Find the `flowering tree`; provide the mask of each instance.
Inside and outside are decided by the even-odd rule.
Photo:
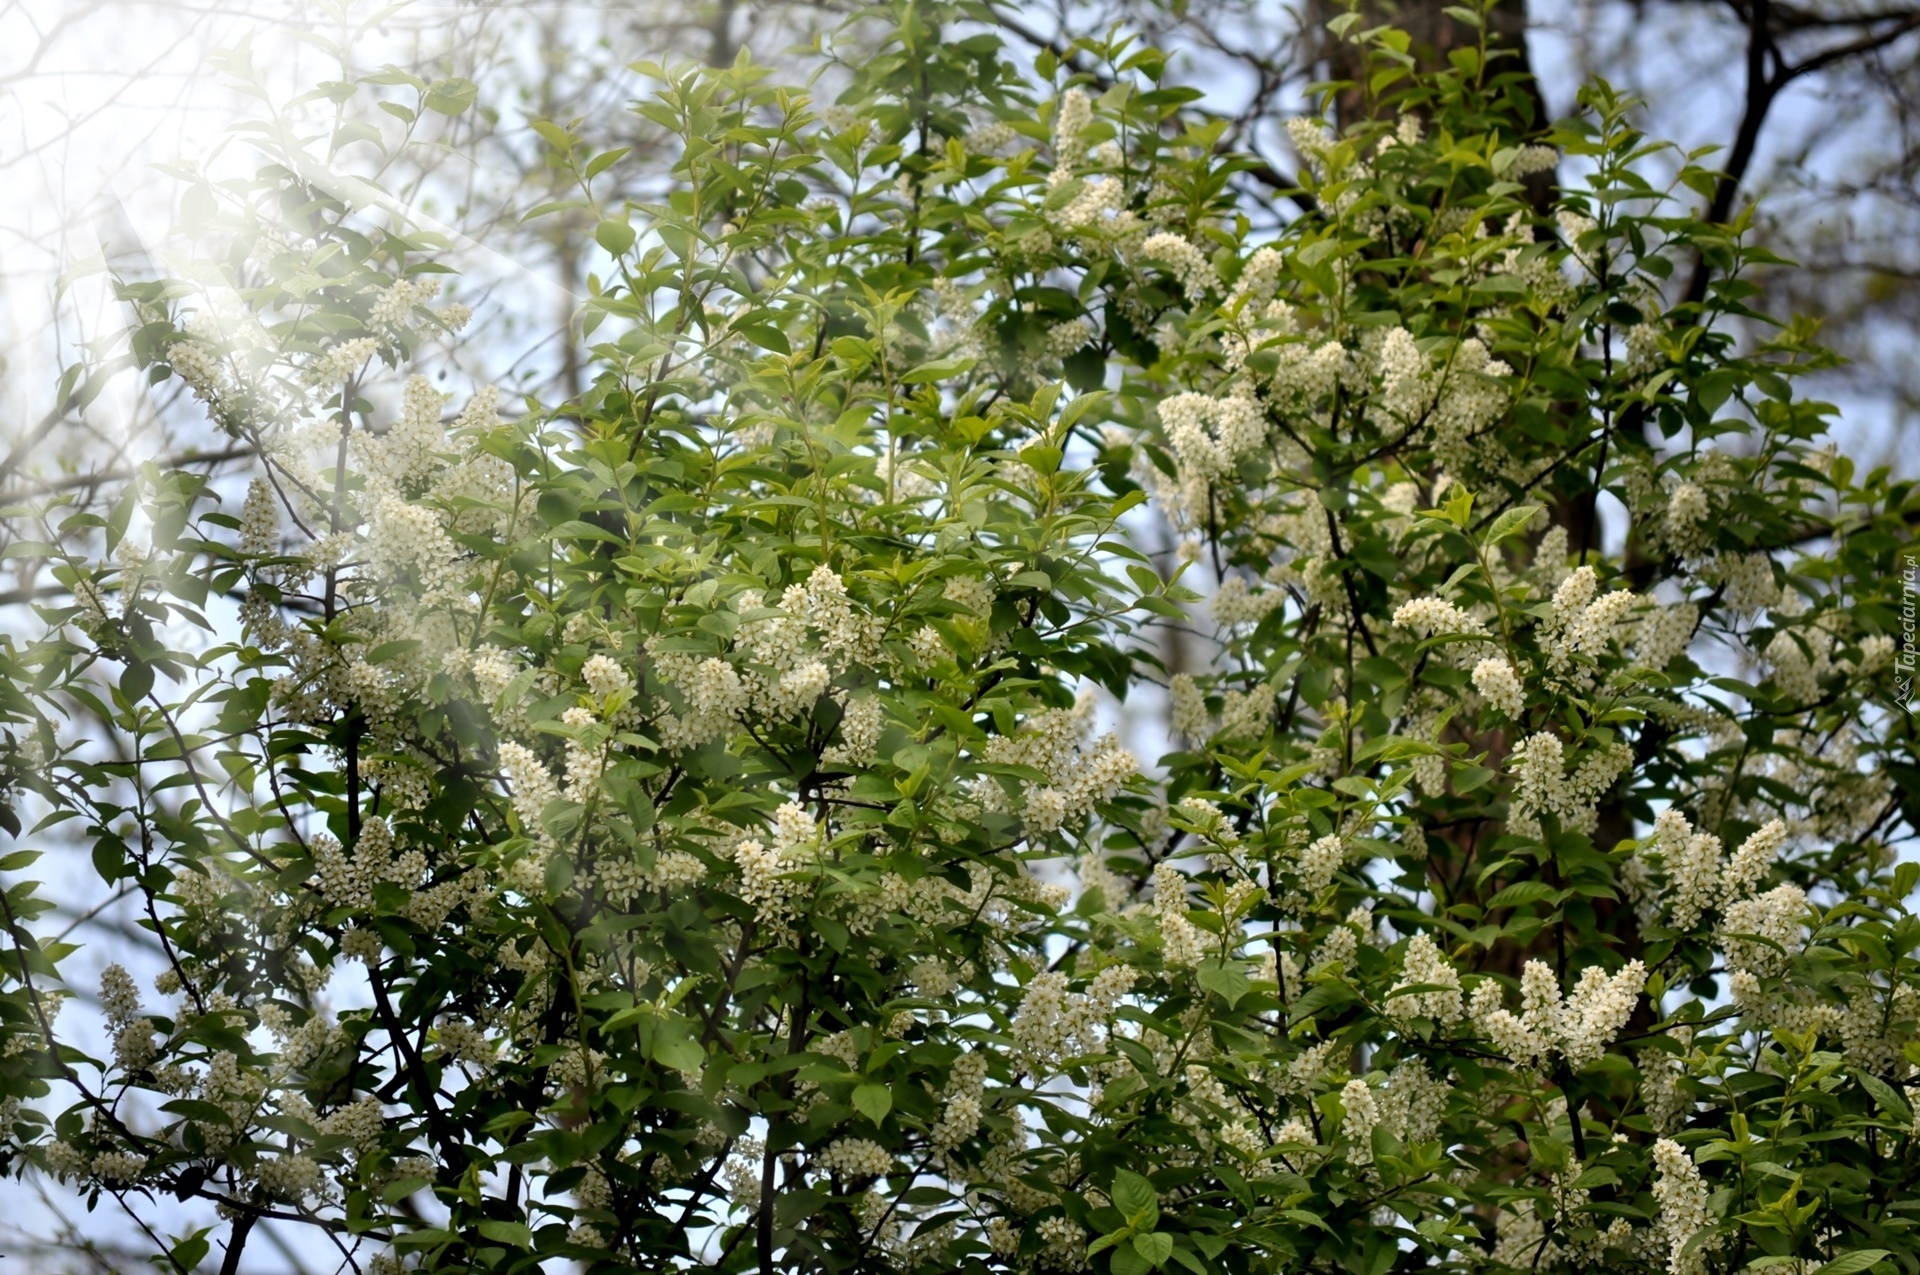
[[[1397,32],[1362,32],[1379,119],[1344,134],[1296,121],[1309,212],[1263,243],[1235,215],[1217,128],[1187,122],[1158,55],[1122,40],[1080,46],[1098,73],[1020,72],[960,6],[907,5],[829,108],[755,70],[647,68],[661,90],[637,110],[684,140],[672,190],[650,207],[603,206],[594,181],[622,162],[546,125],[553,158],[614,267],[587,305],[597,376],[576,402],[510,404],[485,387],[452,403],[411,368],[422,337],[470,316],[435,302],[432,240],[364,225],[284,163],[218,195],[232,250],[200,279],[124,285],[141,318],[129,356],[185,383],[260,465],[243,498],[186,471],[150,470],[108,516],[43,510],[45,569],[72,592],[14,660],[9,773],[40,837],[81,829],[102,886],[133,894],[165,967],[150,991],[113,966],[101,991],[110,1057],[57,1026],[67,945],[38,929],[32,846],[6,856],[0,1166],[70,1181],[151,1226],[160,1195],[210,1212],[153,1251],[181,1275],[271,1228],[354,1270],[717,1267],[725,1271],[1414,1269],[1920,1270],[1910,1225],[1920,1027],[1912,864],[1894,863],[1919,772],[1895,683],[1896,555],[1912,490],[1819,447],[1827,406],[1794,398],[1791,377],[1822,360],[1800,327],[1746,350],[1726,334],[1766,256],[1690,210],[1713,176],[1641,139],[1604,86],[1548,135],[1520,131],[1514,78],[1477,50],[1415,77]],[[1168,704],[1165,756],[1141,759],[1100,726],[1103,706],[1153,689]],[[1520,179],[1559,163],[1571,182],[1541,218]],[[1663,286],[1698,257],[1715,282],[1673,305]],[[105,722],[112,749],[61,724]]]

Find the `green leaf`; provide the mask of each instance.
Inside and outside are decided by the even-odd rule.
[[[1452,780],[1455,793],[1461,795],[1471,792],[1483,786],[1494,778],[1497,772],[1487,767],[1470,765],[1456,767],[1452,773]]]
[[[881,1125],[892,1106],[892,1095],[889,1086],[878,1083],[864,1083],[855,1088],[852,1095],[852,1105],[876,1126]]]
[[[1149,1229],[1157,1223],[1158,1217],[1157,1193],[1148,1179],[1125,1169],[1119,1169],[1115,1174],[1111,1195],[1114,1204],[1131,1225],[1139,1229]]]
[[[177,1239],[171,1249],[171,1257],[179,1270],[192,1271],[207,1255],[210,1250],[210,1242],[206,1239],[212,1228],[200,1228],[187,1237]]]
[[[1134,1249],[1152,1268],[1158,1268],[1170,1258],[1174,1245],[1173,1236],[1165,1232],[1156,1231],[1150,1233],[1134,1235],[1132,1243]]]
[[[1879,1077],[1863,1071],[1856,1071],[1856,1075],[1862,1085],[1873,1097],[1881,1109],[1893,1117],[1901,1126],[1910,1128],[1915,1121],[1911,1107],[1899,1092]]]
[[[705,1061],[705,1053],[696,1042],[675,1031],[664,1029],[654,1038],[652,1057],[666,1067],[683,1072],[694,1072],[700,1070]]]
[[[1205,963],[1199,967],[1197,977],[1201,986],[1219,996],[1232,1009],[1250,990],[1250,981],[1244,967],[1237,962],[1225,963]]]
[[[626,254],[638,238],[633,228],[624,221],[602,220],[596,228],[594,234],[596,242],[611,255],[617,258]]]
[[[459,77],[436,81],[426,95],[425,103],[428,108],[439,113],[450,116],[461,114],[472,106],[477,99],[478,87],[473,81]]]
[[[1494,545],[1525,528],[1543,508],[1537,505],[1525,505],[1503,511],[1496,519],[1487,533],[1485,540],[1486,545]]]
[[[478,1224],[478,1232],[484,1238],[523,1249],[532,1247],[532,1234],[528,1226],[522,1223],[510,1222],[496,1219],[483,1219]]]
[[[963,374],[974,366],[975,360],[970,357],[955,357],[930,362],[921,365],[904,374],[900,379],[903,384],[930,384],[956,377]]]
[[[590,180],[603,172],[627,154],[630,148],[620,147],[598,154],[589,162],[584,171],[585,177]]]
[[[1557,898],[1560,892],[1550,885],[1539,881],[1520,881],[1507,886],[1486,902],[1487,910],[1506,907],[1513,907],[1548,899]]]
[[[1859,1249],[1844,1254],[1820,1267],[1821,1275],[1855,1275],[1872,1267],[1890,1255],[1887,1250],[1873,1249]]]
[[[119,683],[120,691],[129,703],[137,702],[142,699],[151,691],[154,680],[154,672],[152,666],[136,658],[130,658]]]

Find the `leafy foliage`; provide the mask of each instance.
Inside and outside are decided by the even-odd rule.
[[[262,465],[236,516],[202,477],[151,469],[109,518],[49,510],[44,552],[73,596],[16,664],[17,783],[50,811],[40,830],[84,827],[102,886],[137,892],[166,959],[163,1012],[117,967],[102,994],[114,1057],[92,1060],[54,1029],[63,945],[36,937],[33,883],[7,890],[5,1160],[140,1204],[154,1190],[222,1205],[233,1252],[255,1224],[313,1224],[359,1266],[523,1270],[558,1257],[615,1268],[1234,1271],[1427,1268],[1920,1269],[1908,1228],[1916,1041],[1914,864],[1894,864],[1916,773],[1894,651],[1908,488],[1818,446],[1831,407],[1793,398],[1790,379],[1823,359],[1797,326],[1750,350],[1725,335],[1765,255],[1687,210],[1712,175],[1642,139],[1604,85],[1542,137],[1517,124],[1515,78],[1467,51],[1443,75],[1413,76],[1398,32],[1367,32],[1381,119],[1340,136],[1296,120],[1310,212],[1266,244],[1231,209],[1217,130],[1188,124],[1152,50],[1084,44],[1104,78],[1022,75],[958,5],[889,9],[889,40],[826,109],[754,69],[646,69],[662,87],[636,110],[684,139],[672,190],[648,207],[602,206],[594,182],[624,160],[542,127],[579,194],[539,212],[586,214],[613,267],[586,306],[596,375],[579,401],[503,412],[493,389],[448,406],[426,379],[390,384],[434,326],[432,240],[366,230],[286,162],[201,210],[234,244],[198,281],[127,285],[140,364],[182,378]],[[1096,720],[1150,687],[1164,688],[1174,749],[1148,769]],[[1717,275],[1703,301],[1668,307],[1662,285],[1698,252]],[[1213,652],[1196,673],[1151,639],[1195,624]],[[1520,179],[1560,161],[1582,176],[1542,209]],[[91,748],[58,724],[98,719],[118,746]],[[211,1252],[203,1231],[165,1255],[182,1272]],[[472,95],[440,85],[424,107],[452,114]],[[1159,526],[1180,538],[1173,564],[1145,551]],[[1625,510],[1626,536],[1606,544],[1602,506]]]

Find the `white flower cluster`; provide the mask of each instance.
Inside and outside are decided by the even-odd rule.
[[[1395,1066],[1377,1097],[1382,1124],[1404,1142],[1413,1143],[1427,1142],[1438,1136],[1449,1098],[1453,1089],[1447,1078],[1433,1075],[1420,1058],[1412,1058]]]
[[[806,581],[789,586],[781,596],[778,616],[759,615],[740,623],[736,636],[737,663],[720,656],[672,648],[656,635],[645,644],[657,673],[682,699],[682,712],[661,714],[654,723],[664,744],[673,749],[695,748],[732,733],[750,714],[778,722],[812,708],[837,678],[853,667],[872,667],[879,661],[882,621],[856,608],[839,575],[823,563],[812,571]],[[762,610],[761,594],[750,589],[733,600],[737,612],[744,615]]]
[[[892,1157],[882,1146],[868,1139],[849,1137],[838,1139],[823,1152],[815,1153],[812,1166],[819,1171],[854,1179],[882,1177],[889,1171],[892,1165]]]
[[[1189,239],[1171,232],[1160,232],[1149,236],[1140,243],[1139,252],[1142,257],[1166,264],[1179,281],[1189,303],[1198,303],[1209,290],[1217,286],[1218,277],[1214,267],[1204,252]]]
[[[1229,574],[1219,585],[1210,603],[1210,609],[1216,622],[1226,627],[1257,624],[1269,614],[1285,604],[1287,596],[1283,589],[1254,591],[1243,576]]]
[[[1673,1139],[1661,1138],[1654,1144],[1653,1155],[1657,1174],[1652,1193],[1659,1209],[1655,1229],[1666,1250],[1668,1275],[1704,1275],[1708,1256],[1718,1243],[1710,1241],[1689,1253],[1685,1251],[1696,1235],[1712,1225],[1708,1190],[1693,1159]]]
[[[1637,661],[1642,666],[1662,672],[1688,648],[1699,621],[1698,607],[1684,602],[1669,606],[1649,606],[1634,638],[1634,649]]]
[[[1084,90],[1077,86],[1064,91],[1059,100],[1054,125],[1053,140],[1056,160],[1059,165],[1070,168],[1084,160],[1088,148],[1085,134],[1092,121],[1092,101]]]
[[[1327,888],[1345,861],[1347,849],[1345,840],[1336,834],[1326,834],[1309,843],[1300,854],[1295,866],[1301,895],[1311,898]]]
[[[657,672],[680,695],[684,703],[683,713],[662,715],[655,724],[663,743],[671,749],[693,749],[730,733],[748,706],[748,690],[735,666],[718,656],[701,657],[662,648],[657,638],[649,638],[647,648]],[[824,690],[825,680],[808,667],[790,682],[783,679],[783,690],[797,700],[803,682],[814,683]]]
[[[269,1158],[264,1158],[256,1162],[255,1173],[260,1186],[272,1197],[298,1203],[323,1193],[323,1181],[320,1164],[307,1156],[295,1154],[284,1154]]]
[[[1667,545],[1678,555],[1689,556],[1703,552],[1711,538],[1707,525],[1710,509],[1706,491],[1693,481],[1683,481],[1673,486],[1665,509],[1663,529]]]
[[[1539,817],[1551,814],[1568,827],[1586,832],[1595,825],[1597,802],[1632,761],[1631,748],[1617,741],[1592,749],[1570,772],[1566,767],[1564,742],[1549,732],[1538,732],[1515,745],[1510,760],[1515,782],[1512,798],[1512,825],[1527,835],[1539,835]]]
[[[1599,579],[1593,567],[1585,564],[1569,574],[1553,594],[1551,617],[1541,625],[1540,639],[1549,669],[1564,676],[1575,674],[1576,663],[1585,664],[1606,653],[1611,643],[1621,635],[1625,618],[1640,602],[1630,591],[1618,590],[1595,598]],[[1583,671],[1575,676],[1584,684],[1590,683],[1591,675]]]
[[[1185,875],[1174,865],[1163,860],[1155,866],[1153,876],[1154,889],[1153,906],[1158,921],[1162,944],[1162,960],[1172,969],[1197,967],[1205,955],[1204,934],[1187,918],[1187,883]]]
[[[1192,392],[1182,393],[1161,401],[1158,410],[1183,479],[1204,484],[1227,475],[1239,458],[1260,449],[1267,436],[1265,413],[1249,385],[1244,383],[1223,399]]]
[[[523,831],[545,850],[553,849],[552,837],[541,821],[546,809],[561,796],[559,786],[546,766],[532,750],[517,742],[507,741],[498,747],[499,761],[509,783],[515,812],[520,819]]]
[[[1092,697],[1084,696],[1074,708],[1050,710],[1028,720],[1015,735],[992,737],[983,751],[983,760],[989,764],[1026,766],[1045,774],[1046,783],[1021,782],[1021,818],[1030,835],[1045,836],[1091,813],[1096,803],[1110,799],[1139,772],[1136,758],[1110,733],[1083,745],[1092,725]],[[971,788],[985,809],[1007,811],[1005,790],[989,776],[983,776]]]
[[[1560,152],[1550,145],[1528,144],[1502,152],[1495,158],[1495,172],[1505,180],[1518,181],[1539,173],[1550,172],[1559,164]]]
[[[1170,726],[1173,734],[1190,742],[1202,742],[1211,734],[1212,722],[1203,694],[1191,674],[1181,673],[1173,676],[1169,683],[1170,705]]]
[[[1364,1079],[1356,1078],[1347,1082],[1341,1093],[1341,1102],[1344,1112],[1342,1134],[1347,1143],[1347,1160],[1357,1168],[1373,1163],[1372,1132],[1380,1123],[1380,1111],[1372,1090]]]
[[[1488,434],[1506,411],[1510,397],[1501,380],[1513,374],[1509,364],[1493,358],[1483,342],[1470,336],[1456,346],[1429,415],[1435,458],[1449,471],[1465,472],[1474,465],[1476,457],[1498,445],[1489,443]]]
[[[760,924],[775,934],[789,934],[799,897],[811,888],[811,872],[816,863],[822,834],[821,824],[796,803],[788,802],[776,811],[771,850],[754,838],[738,844],[733,857],[740,874],[739,897],[754,907]]]
[[[280,526],[280,506],[267,479],[255,478],[250,482],[240,516],[239,550],[245,555],[270,555],[278,549]]]
[[[1327,156],[1335,143],[1334,135],[1326,122],[1318,118],[1306,116],[1297,116],[1287,119],[1285,127],[1295,151],[1310,166],[1310,170],[1318,180],[1324,181],[1328,175]]]
[[[158,1058],[159,1050],[154,1042],[155,1026],[151,1019],[139,1015],[139,998],[137,989],[131,977],[122,966],[113,962],[102,971],[101,1005],[107,1015],[116,1064],[126,1073],[136,1072]]]
[[[1417,1017],[1429,1017],[1444,1025],[1459,1022],[1463,1012],[1463,995],[1459,973],[1427,933],[1420,933],[1409,940],[1403,963],[1403,973],[1386,1003],[1386,1013],[1402,1021]],[[1430,990],[1401,992],[1402,988],[1424,987]]]
[[[870,764],[876,757],[881,735],[885,727],[885,707],[880,697],[872,694],[855,695],[847,701],[838,728],[840,743],[829,746],[822,754],[823,765],[854,767]]]
[[[1483,622],[1446,600],[1438,597],[1423,597],[1403,603],[1394,612],[1393,623],[1396,627],[1408,629],[1422,638],[1444,635],[1485,636],[1487,631]]]
[[[1475,1024],[1511,1060],[1520,1065],[1545,1065],[1555,1052],[1576,1070],[1598,1060],[1629,1018],[1648,978],[1645,968],[1638,960],[1630,961],[1611,977],[1597,966],[1588,966],[1564,1001],[1554,971],[1543,962],[1531,959],[1521,971],[1521,1012],[1506,1010],[1499,985],[1489,978],[1475,988],[1469,1011]]]
[[[1729,969],[1761,976],[1778,974],[1801,947],[1808,910],[1808,897],[1798,885],[1784,884],[1762,894],[1736,900],[1725,907],[1719,933]]]
[[[1511,664],[1504,657],[1489,657],[1478,662],[1472,671],[1471,678],[1474,687],[1494,709],[1510,719],[1518,720],[1524,710],[1524,689]]]
[[[395,280],[378,294],[369,316],[369,326],[388,335],[398,335],[416,327],[414,310],[436,297],[440,289],[440,279],[432,274]]]
[[[940,1118],[929,1133],[930,1146],[944,1155],[951,1152],[976,1134],[980,1127],[985,1080],[988,1068],[987,1056],[978,1050],[970,1050],[955,1058],[943,1096],[944,1100]]]
[[[304,376],[309,386],[318,389],[332,390],[356,375],[379,351],[381,342],[368,336],[348,340],[329,347],[310,363]]]
[[[1645,848],[1658,862],[1644,865],[1645,873],[1656,867],[1664,870],[1665,885],[1659,896],[1674,930],[1688,931],[1697,926],[1706,912],[1716,907],[1726,909],[1745,901],[1765,878],[1788,836],[1785,822],[1775,818],[1747,838],[1723,867],[1720,838],[1695,830],[1683,811],[1670,807],[1657,815],[1652,837]],[[1789,898],[1774,890],[1769,908],[1785,906]],[[1740,914],[1746,920],[1757,920],[1767,911],[1748,908]],[[1759,929],[1738,931],[1742,933],[1772,933]],[[1804,909],[1804,896],[1794,916]]]
[[[1284,256],[1272,247],[1263,247],[1255,251],[1244,264],[1229,296],[1226,308],[1230,310],[1243,308],[1252,304],[1265,304],[1273,299],[1286,263]]]
[[[1304,341],[1288,343],[1279,348],[1279,359],[1271,383],[1274,399],[1281,404],[1316,404],[1332,392],[1350,365],[1349,351],[1336,340],[1325,340],[1315,347]]]
[[[1724,586],[1724,603],[1737,613],[1748,614],[1777,605],[1781,600],[1782,594],[1776,575],[1776,565],[1770,556],[1763,553],[1736,554],[1723,551],[1716,559],[1715,572]]]
[[[247,353],[265,343],[257,322],[249,315],[243,323],[224,325],[210,317],[190,324],[188,338],[167,348],[166,360],[207,410],[210,417],[234,434],[265,427],[283,403],[251,369]]]
[[[1431,370],[1430,359],[1419,350],[1411,333],[1404,327],[1396,326],[1387,332],[1378,351],[1380,390],[1374,402],[1404,426],[1411,425],[1424,414],[1432,399],[1433,390],[1428,378]]]
[[[1084,993],[1069,992],[1067,976],[1058,970],[1041,971],[1028,983],[1010,1028],[1018,1053],[1028,1067],[1038,1073],[1058,1066],[1063,1057],[1096,1051],[1104,1047],[1106,1024],[1120,1000],[1132,987],[1140,975],[1130,966],[1122,964],[1105,967],[1092,981]]]

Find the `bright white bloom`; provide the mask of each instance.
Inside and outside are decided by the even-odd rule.
[[[1429,1017],[1447,1024],[1459,1021],[1463,1012],[1463,999],[1459,974],[1427,933],[1421,933],[1410,939],[1405,956],[1402,976],[1395,989],[1423,985],[1435,989],[1394,996],[1386,1002],[1386,1012],[1397,1018]]]
[[[263,478],[255,478],[250,484],[242,507],[239,546],[241,553],[256,555],[270,555],[278,548],[279,532],[279,505],[270,484]]]
[[[1167,965],[1176,968],[1191,968],[1198,965],[1204,956],[1204,935],[1187,918],[1185,876],[1173,864],[1163,861],[1156,865],[1153,876],[1155,893],[1153,904],[1159,923],[1163,946],[1163,958]]]
[[[1054,130],[1054,147],[1057,159],[1062,166],[1070,167],[1084,159],[1088,148],[1084,135],[1092,120],[1092,101],[1083,89],[1074,86],[1062,94],[1058,105]]]
[[[630,694],[634,687],[629,673],[615,660],[606,654],[595,654],[582,665],[581,676],[591,694],[603,701],[617,694]]]
[[[501,744],[498,751],[499,759],[511,787],[514,807],[527,834],[541,841],[551,840],[541,824],[541,817],[548,805],[560,797],[560,788],[546,767],[532,751],[519,743],[510,741]]]
[[[1330,884],[1345,860],[1346,846],[1343,840],[1336,835],[1329,834],[1315,840],[1301,854],[1297,869],[1300,877],[1300,889],[1307,895],[1316,895]]]
[[[1561,1052],[1571,1066],[1578,1070],[1598,1060],[1629,1019],[1645,985],[1647,974],[1643,963],[1633,959],[1610,977],[1596,965],[1585,968],[1558,1017],[1557,1032]]]
[[[814,1167],[824,1172],[834,1173],[851,1178],[870,1178],[886,1175],[892,1164],[892,1158],[886,1150],[870,1140],[859,1138],[840,1138],[825,1150],[814,1157]]]
[[[307,1157],[298,1155],[281,1155],[258,1161],[255,1170],[260,1185],[269,1194],[277,1198],[298,1202],[321,1192],[323,1182],[319,1163]]]
[[[954,1061],[944,1096],[945,1100],[940,1120],[930,1132],[929,1139],[934,1148],[944,1153],[961,1145],[978,1131],[982,1113],[982,1098],[988,1065],[986,1056],[982,1052],[968,1051]]]
[[[1656,1132],[1664,1135],[1678,1131],[1693,1103],[1682,1087],[1683,1065],[1680,1059],[1671,1054],[1649,1050],[1640,1055],[1642,1073],[1641,1098]]]
[[[1517,1016],[1505,1008],[1497,983],[1487,979],[1475,989],[1470,1011],[1473,1021],[1515,1063],[1544,1065],[1555,1052],[1576,1070],[1597,1061],[1628,1020],[1646,982],[1646,968],[1636,959],[1611,976],[1597,967],[1585,968],[1572,993],[1563,1000],[1558,981],[1549,965],[1533,959],[1524,966],[1521,978],[1521,1011]]]
[[[1797,885],[1785,884],[1757,896],[1740,899],[1726,906],[1719,932],[1728,967],[1762,975],[1777,974],[1800,948],[1808,906],[1806,893]]]
[[[1139,251],[1143,257],[1167,264],[1179,280],[1189,301],[1198,302],[1208,290],[1217,284],[1217,275],[1205,253],[1190,241],[1176,234],[1161,232],[1150,236],[1141,243]]]
[[[328,349],[307,368],[306,377],[308,384],[316,388],[330,390],[337,387],[356,374],[379,350],[379,341],[373,338],[357,338]]]
[[[1372,1091],[1363,1079],[1353,1079],[1345,1085],[1340,1096],[1345,1113],[1342,1132],[1348,1143],[1347,1158],[1355,1167],[1371,1164],[1373,1156],[1371,1140],[1372,1131],[1380,1122],[1380,1110]]]
[[[96,1176],[106,1180],[124,1185],[136,1183],[143,1173],[147,1164],[147,1157],[128,1152],[104,1152],[94,1156],[90,1164],[91,1171]]]
[[[1718,1245],[1710,1242],[1684,1258],[1682,1252],[1694,1235],[1712,1225],[1708,1190],[1694,1162],[1679,1144],[1667,1138],[1660,1138],[1653,1147],[1657,1176],[1652,1193],[1660,1210],[1654,1226],[1667,1251],[1669,1275],[1702,1275],[1706,1268],[1706,1254]]]
[[[1688,602],[1670,606],[1653,606],[1648,609],[1634,640],[1636,656],[1641,664],[1657,671],[1664,671],[1690,644],[1699,619],[1698,608]]]
[[[1429,360],[1418,348],[1411,333],[1405,328],[1396,326],[1388,332],[1381,345],[1379,356],[1381,387],[1378,404],[1403,424],[1411,424],[1423,414],[1431,398],[1431,388],[1428,382]]]
[[[1522,685],[1510,663],[1502,657],[1492,657],[1479,661],[1472,673],[1472,683],[1493,708],[1512,719],[1518,719],[1524,708],[1524,694]]]
[[[1530,144],[1514,149],[1498,173],[1503,179],[1517,181],[1538,173],[1553,171],[1561,156],[1556,148],[1544,145]]]
[[[116,962],[105,967],[102,973],[101,1004],[112,1022],[119,1024],[129,1021],[139,1012],[139,994],[137,985],[125,969]]]
[[[1512,752],[1510,770],[1516,780],[1513,796],[1513,821],[1516,829],[1537,834],[1539,817],[1551,813],[1567,826],[1585,831],[1594,825],[1598,801],[1633,760],[1631,749],[1617,741],[1589,752],[1570,772],[1566,767],[1564,743],[1550,732],[1539,732],[1519,742]]]
[[[1746,839],[1734,853],[1727,865],[1722,880],[1722,890],[1729,900],[1738,899],[1749,893],[1764,879],[1779,851],[1785,843],[1787,832],[1786,825],[1776,818],[1764,825]]]
[[[1236,281],[1228,303],[1229,308],[1241,302],[1265,303],[1273,299],[1285,262],[1281,253],[1270,247],[1264,247],[1259,249],[1248,259]]]
[[[1695,483],[1682,481],[1670,492],[1664,515],[1664,524],[1667,540],[1677,552],[1687,556],[1705,549],[1708,538],[1703,529],[1710,512],[1706,491]]]
[[[1669,910],[1669,923],[1677,930],[1690,930],[1697,924],[1707,908],[1715,902],[1721,890],[1721,843],[1719,838],[1694,831],[1684,813],[1671,807],[1657,816],[1654,833],[1654,849],[1661,853],[1667,876],[1666,902]]]
[[[1418,1143],[1430,1141],[1438,1135],[1453,1086],[1444,1078],[1432,1075],[1422,1060],[1416,1058],[1400,1063],[1389,1073],[1387,1083],[1378,1096],[1381,1122],[1403,1142]]]
[[[1394,612],[1393,625],[1413,631],[1423,638],[1443,634],[1460,634],[1483,636],[1487,633],[1484,624],[1447,600],[1435,597],[1423,597],[1403,604]]]
[[[1017,1047],[1025,1057],[1036,1063],[1050,1060],[1058,1054],[1066,1038],[1063,1020],[1067,997],[1067,982],[1064,973],[1048,970],[1036,975],[1028,984],[1011,1026],[1011,1033]]]

